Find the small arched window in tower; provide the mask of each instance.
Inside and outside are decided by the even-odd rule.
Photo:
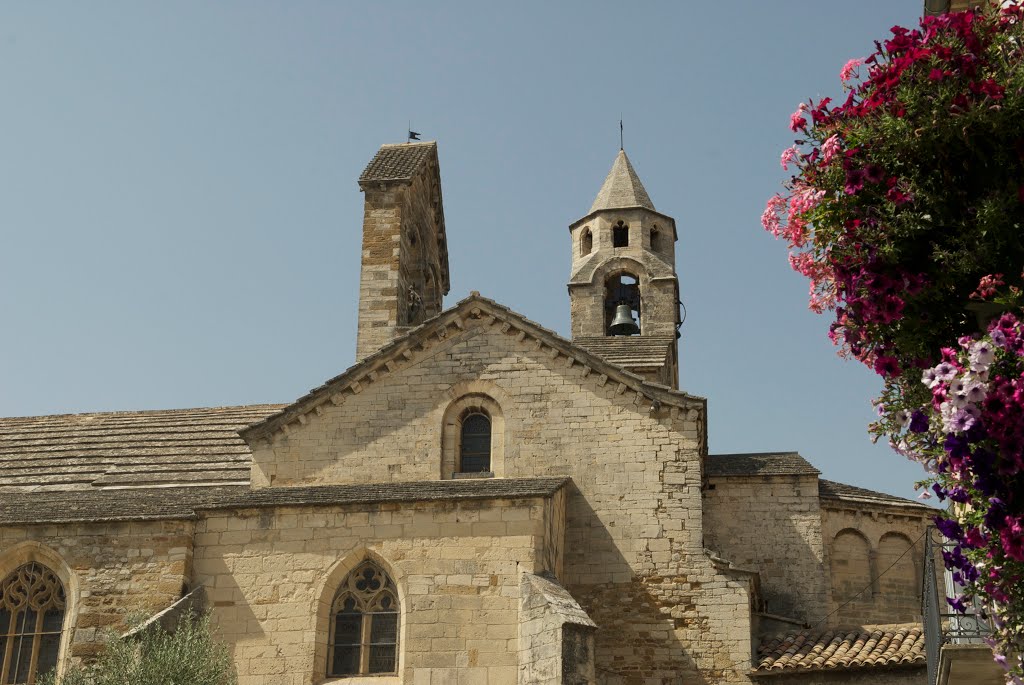
[[[637,277],[629,272],[622,272],[608,277],[605,283],[605,326],[606,334],[610,336],[636,335],[641,333],[640,324],[641,319],[640,312],[641,302],[639,284]]]
[[[593,250],[593,238],[592,233],[589,227],[585,227],[581,235],[580,250],[581,256],[586,256]]]
[[[613,247],[618,248],[623,247],[627,247],[629,243],[629,234],[628,225],[625,225],[623,221],[619,220],[612,230]]]
[[[463,417],[461,422],[459,460],[459,472],[464,473],[486,473],[490,471],[491,451],[491,421],[489,416],[480,409],[470,409]]]
[[[42,565],[33,562],[18,567],[0,583],[0,683],[32,684],[57,666],[66,601],[64,588],[54,573]]]
[[[651,251],[657,252],[661,250],[661,235],[658,227],[656,224],[651,227],[650,234],[650,247]]]
[[[327,672],[328,677],[396,673],[398,660],[399,608],[397,589],[389,576],[373,561],[367,560],[362,563],[347,576],[336,594],[332,604]]]

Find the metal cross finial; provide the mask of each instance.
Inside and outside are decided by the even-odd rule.
[[[623,121],[620,114],[620,150],[624,150],[623,139]]]

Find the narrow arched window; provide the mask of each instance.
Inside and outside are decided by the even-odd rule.
[[[485,473],[490,471],[491,451],[491,421],[489,416],[481,412],[477,411],[468,414],[463,418],[461,426],[460,451],[460,472],[467,473]]]
[[[43,675],[53,670],[57,664],[66,603],[63,585],[53,572],[41,565],[33,562],[19,567],[0,582],[0,683],[7,685],[32,685]]]
[[[593,236],[591,230],[588,228],[584,228],[581,236],[580,251],[581,256],[586,256],[593,250]]]
[[[624,224],[624,222],[620,220],[612,229],[613,247],[617,248],[622,247],[627,247],[629,244],[629,232],[628,225]]]
[[[391,578],[374,562],[367,560],[362,563],[347,576],[335,596],[331,611],[331,631],[328,654],[327,676],[332,677],[396,673],[398,663],[399,606],[397,591]]]

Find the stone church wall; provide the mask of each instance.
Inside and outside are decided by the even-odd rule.
[[[548,571],[543,565],[544,536],[551,527],[544,518],[555,512],[540,498],[495,501],[475,500],[246,510],[204,519],[197,522],[195,568],[197,580],[206,586],[219,636],[232,647],[241,685],[304,685],[325,678],[330,603],[349,570],[368,557],[375,560],[395,580],[400,596],[400,670],[407,685],[466,684],[513,685],[517,682],[518,635],[521,574]],[[377,685],[400,682],[397,677],[373,677]]]
[[[76,659],[94,657],[101,649],[105,631],[124,629],[129,616],[151,614],[167,607],[182,596],[182,591],[191,574],[192,552],[192,523],[179,521],[148,522],[44,525],[0,528],[0,580],[23,563],[36,561],[50,568],[64,584],[67,601],[64,656]]]
[[[501,321],[488,318],[485,311],[442,334],[428,334],[409,343],[408,353],[391,356],[381,369],[307,417],[305,425],[292,424],[287,434],[254,444],[254,482],[259,485],[404,481],[442,478],[443,420],[447,406],[469,392],[488,396],[500,406],[504,428],[504,454],[492,456],[502,464],[503,477],[573,476],[568,496],[565,554],[561,581],[597,623],[597,667],[604,681],[675,678],[685,674],[740,673],[750,667],[750,575],[717,570],[703,552],[701,505],[701,455],[704,449],[704,405],[696,399],[688,409],[664,408],[655,413],[633,391]]]
[[[826,545],[826,565],[830,590],[830,625],[860,625],[920,621],[924,544],[923,535],[932,515],[929,511],[917,508],[835,500],[822,500],[822,532]]]
[[[704,494],[704,528],[706,545],[724,558],[740,566],[757,570],[760,574],[760,593],[768,613],[814,623],[826,614],[826,585],[822,573],[823,553],[820,506],[818,496],[817,475],[767,476],[754,477],[731,476],[710,478]]]

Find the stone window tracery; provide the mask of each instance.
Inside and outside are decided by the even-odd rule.
[[[328,656],[327,675],[333,677],[396,673],[398,664],[399,608],[397,589],[391,579],[374,561],[368,560],[363,562],[347,575],[336,594],[332,604]]]
[[[39,677],[54,669],[57,665],[66,604],[65,590],[56,575],[46,567],[32,561],[19,567],[0,582],[0,685],[33,685]]]

